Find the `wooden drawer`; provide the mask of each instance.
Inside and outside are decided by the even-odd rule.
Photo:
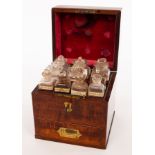
[[[35,137],[37,138],[49,140],[71,143],[72,144],[83,145],[88,146],[88,144],[93,147],[102,148],[105,146],[105,128],[101,128],[83,125],[80,126],[76,124],[57,122],[51,122],[39,119],[37,119],[36,122],[36,133]]]

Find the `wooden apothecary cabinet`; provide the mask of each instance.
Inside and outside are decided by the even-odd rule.
[[[52,91],[44,90],[39,90],[37,85],[32,94],[34,118],[35,130],[35,137],[41,139],[49,140],[73,144],[105,149],[107,145],[112,124],[115,112],[113,97],[115,95],[113,90],[115,79],[117,72],[117,65],[119,41],[120,20],[121,14],[121,10],[117,8],[89,8],[65,6],[57,6],[51,9],[52,18],[53,50],[53,59],[54,59],[61,54],[68,58],[68,63],[72,64],[73,60],[80,56],[86,59],[91,67],[99,57],[106,57],[109,63],[111,71],[109,80],[104,97],[88,97],[90,96],[83,97],[62,93],[56,93]]]

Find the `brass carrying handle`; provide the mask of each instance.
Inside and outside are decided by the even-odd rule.
[[[65,106],[67,112],[72,112],[72,103],[68,102],[64,102],[64,106]]]

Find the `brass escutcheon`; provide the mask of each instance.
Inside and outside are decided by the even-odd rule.
[[[72,103],[70,102],[64,102],[64,106],[65,106],[67,112],[72,112]]]

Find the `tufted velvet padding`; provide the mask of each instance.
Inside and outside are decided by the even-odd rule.
[[[112,68],[114,64],[114,60],[116,39],[116,17],[115,15],[93,14],[87,14],[67,13],[56,13],[54,14],[55,18],[55,24],[54,28],[55,34],[55,50],[56,56],[60,55],[61,54],[68,58],[68,63],[72,63],[74,59],[75,59],[80,56],[88,60],[88,65],[93,65],[97,59],[103,57],[107,58],[108,61],[111,68]]]

